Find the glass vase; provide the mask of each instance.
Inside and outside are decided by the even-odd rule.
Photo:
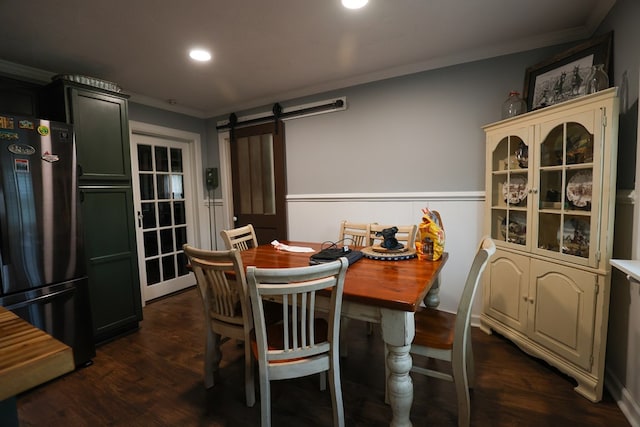
[[[519,92],[515,91],[511,91],[507,99],[503,104],[502,109],[502,119],[513,117],[520,114],[525,113],[527,109],[525,101],[520,98]]]
[[[609,79],[607,74],[604,70],[604,64],[597,64],[592,66],[591,71],[587,79],[586,94],[592,94],[609,87]]]

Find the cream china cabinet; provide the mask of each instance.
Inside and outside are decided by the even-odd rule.
[[[496,331],[513,341],[523,350],[546,361],[577,381],[576,391],[595,403],[602,397],[610,288],[610,259],[612,254],[617,146],[618,112],[617,88],[606,90],[485,126],[486,138],[486,202],[485,231],[495,240],[498,249],[485,273],[481,322],[485,332]]]

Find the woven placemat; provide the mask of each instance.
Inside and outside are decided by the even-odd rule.
[[[365,258],[377,260],[389,260],[393,261],[406,260],[414,258],[417,256],[415,249],[404,248],[403,250],[386,250],[378,246],[373,247],[369,246],[361,249]]]

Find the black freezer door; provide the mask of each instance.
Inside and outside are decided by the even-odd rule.
[[[7,295],[57,283],[66,282],[86,275],[82,253],[82,243],[78,212],[77,176],[74,137],[71,125],[46,120],[0,115],[0,258],[2,263],[0,295]]]

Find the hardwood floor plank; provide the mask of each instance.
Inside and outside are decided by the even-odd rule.
[[[146,305],[140,330],[99,347],[93,364],[18,396],[17,402],[21,427],[60,426],[188,426],[200,427],[258,426],[260,422],[260,401],[252,409],[245,406],[243,379],[242,347],[232,340],[223,344],[223,357],[214,388],[206,390],[203,384],[204,334],[204,315],[197,291],[193,288]],[[630,426],[606,390],[603,402],[593,404],[573,391],[575,382],[542,361],[528,356],[507,340],[497,335],[487,335],[476,328],[472,332],[477,375],[476,386],[471,392],[471,417],[473,426]],[[351,321],[349,328],[349,357],[341,359],[342,387],[347,426],[389,426],[391,410],[384,402],[383,344],[378,326],[372,335],[367,335],[365,322]],[[317,376],[307,378],[272,382],[272,414],[274,426],[330,426],[332,421],[329,391],[321,392]],[[411,415],[414,426],[457,426],[457,408],[453,383],[414,375],[414,399]]]

